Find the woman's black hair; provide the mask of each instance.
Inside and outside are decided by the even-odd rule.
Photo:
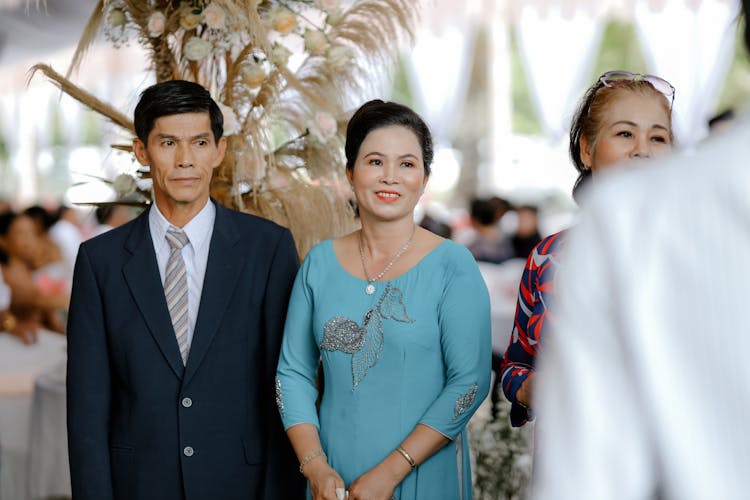
[[[431,172],[431,165],[434,153],[431,133],[426,124],[418,114],[406,106],[392,102],[385,102],[381,100],[371,100],[360,107],[351,118],[347,126],[345,149],[346,163],[346,168],[351,171],[354,167],[358,153],[362,143],[370,132],[379,128],[397,125],[410,129],[416,135],[421,147],[425,175],[429,176]]]

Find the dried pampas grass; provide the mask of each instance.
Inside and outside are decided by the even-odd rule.
[[[390,73],[402,44],[412,40],[421,2],[412,0],[357,0],[330,25],[320,6],[307,0],[198,0],[188,4],[173,0],[99,0],[90,16],[65,77],[45,65],[35,65],[31,73],[42,72],[66,93],[132,133],[133,122],[114,108],[72,83],[70,79],[99,33],[106,28],[112,9],[119,9],[128,28],[135,32],[140,45],[148,50],[157,81],[186,79],[200,83],[234,114],[239,125],[238,133],[228,136],[228,148],[222,165],[214,171],[210,194],[222,204],[269,218],[289,228],[294,236],[301,256],[322,239],[340,236],[358,227],[349,199],[351,195],[344,177],[343,133],[349,112],[373,91],[374,74]],[[273,42],[284,38],[272,30],[272,16],[280,10],[294,13],[299,37],[303,29],[316,30],[324,36],[328,51],[310,49],[300,66],[294,73],[283,63],[272,62]],[[207,26],[188,29],[182,24],[185,16],[207,9],[209,4],[220,7],[226,17],[226,37],[233,45],[220,57],[215,54],[195,61],[184,54],[190,38],[216,36]],[[246,83],[245,71],[258,66],[265,68],[261,86]],[[164,33],[155,35],[149,31],[149,21],[157,11],[163,17]],[[324,135],[314,128],[320,116],[325,118],[330,129]],[[333,61],[331,48],[342,50],[350,59]],[[316,9],[324,20],[322,28],[308,15]]]

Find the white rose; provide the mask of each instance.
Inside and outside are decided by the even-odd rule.
[[[203,18],[208,27],[214,29],[224,29],[226,25],[226,14],[223,8],[215,3],[212,3],[203,10]]]
[[[329,48],[327,55],[328,62],[332,68],[339,70],[345,68],[348,63],[352,60],[353,56],[352,52],[347,46],[337,45]]]
[[[293,31],[297,22],[295,14],[289,10],[284,8],[277,8],[272,11],[270,15],[271,24],[274,30],[275,30],[282,34],[287,34]]]
[[[213,48],[211,43],[196,36],[192,36],[184,46],[183,51],[184,56],[189,60],[194,61],[198,61],[208,56],[211,52]]]
[[[329,11],[338,8],[338,0],[317,0],[318,7],[326,11]]]
[[[195,29],[202,21],[202,17],[200,14],[196,14],[188,10],[183,13],[180,18],[180,26],[187,31]]]
[[[328,47],[328,40],[322,31],[306,29],[304,36],[304,41],[305,49],[313,55],[323,55]]]
[[[120,198],[126,197],[132,194],[136,191],[137,185],[135,178],[128,174],[119,174],[112,182],[112,186],[114,190]]]
[[[287,65],[290,57],[292,53],[288,48],[283,45],[276,42],[272,47],[269,60],[275,65],[279,67],[283,67]]]
[[[342,19],[344,15],[344,11],[342,8],[337,6],[337,7],[331,9],[327,11],[328,15],[326,20],[328,24],[332,25],[336,25]]]
[[[327,112],[323,111],[318,111],[315,115],[314,119],[310,127],[310,132],[315,139],[322,143],[326,143],[336,135],[338,128],[337,122],[334,116]]]
[[[166,18],[164,14],[160,11],[156,11],[149,16],[147,23],[147,28],[149,32],[149,37],[159,37],[164,33],[166,25]]]
[[[253,88],[257,88],[261,86],[266,79],[266,75],[265,71],[261,65],[255,64],[244,65],[241,71],[243,77],[243,81],[248,87]]]
[[[223,127],[224,131],[223,135],[228,136],[236,134],[240,131],[240,125],[235,113],[232,108],[222,103],[217,103],[222,113],[223,117]]]
[[[113,8],[109,13],[107,17],[107,22],[110,26],[115,28],[123,26],[126,22],[125,14],[123,10],[118,8]]]

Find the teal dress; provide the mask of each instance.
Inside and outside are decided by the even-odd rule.
[[[474,260],[468,249],[446,239],[409,271],[393,280],[374,283],[375,293],[365,293],[367,282],[348,274],[338,262],[330,239],[314,247],[305,259],[296,278],[288,310],[276,383],[277,403],[286,429],[302,422],[316,425],[329,463],[342,477],[346,486],[382,461],[421,423],[448,437],[451,442],[412,471],[395,490],[394,497],[400,500],[471,500],[471,476],[466,423],[488,393],[491,370],[490,306],[487,289]],[[316,408],[316,375],[320,359],[324,370],[324,388],[319,412]]]

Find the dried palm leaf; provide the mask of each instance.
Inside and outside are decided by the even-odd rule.
[[[110,105],[102,101],[92,94],[84,90],[76,85],[46,64],[36,64],[30,68],[28,79],[29,82],[37,71],[41,72],[58,87],[63,92],[92,110],[104,116],[117,125],[133,133],[134,133],[134,126],[132,121],[126,116]]]
[[[90,17],[79,41],[68,69],[64,77],[69,78],[72,74],[79,66],[90,45],[95,41],[102,24],[105,9],[104,0],[99,0]]]

